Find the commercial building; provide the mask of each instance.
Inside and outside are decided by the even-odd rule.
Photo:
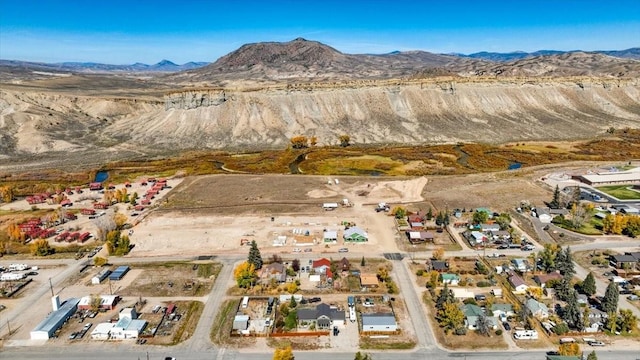
[[[76,312],[79,299],[75,298],[70,298],[61,305],[58,309],[53,311],[29,333],[32,340],[46,340],[52,337],[59,328]]]
[[[121,297],[116,295],[100,295],[100,303],[98,307],[99,309],[108,310],[113,310],[121,299]],[[90,310],[92,307],[92,296],[83,296],[79,301],[78,305],[78,309],[83,310]]]

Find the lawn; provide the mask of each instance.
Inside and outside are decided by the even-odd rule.
[[[640,199],[640,192],[633,190],[631,185],[612,185],[610,186],[604,186],[596,187],[596,189],[614,197],[620,200],[636,200]]]

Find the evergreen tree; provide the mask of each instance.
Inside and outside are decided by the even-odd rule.
[[[562,318],[573,328],[581,328],[581,314],[578,303],[577,298],[577,292],[572,289],[569,294],[567,300],[567,304],[564,308],[562,314]]]
[[[354,360],[372,360],[372,358],[370,354],[358,352],[355,355],[355,356]]]
[[[257,270],[262,268],[263,262],[260,252],[257,246],[256,240],[252,240],[250,249],[248,257],[248,262],[254,265],[255,269]]]
[[[587,357],[587,360],[598,360],[598,358],[595,352],[596,351],[592,351]]]
[[[604,297],[602,301],[602,311],[609,313],[616,313],[618,305],[619,295],[618,289],[616,283],[610,282],[606,290]]]
[[[568,298],[572,289],[571,284],[570,278],[563,276],[559,283],[555,286],[556,292],[557,297],[561,300],[566,301]]]
[[[294,296],[292,295],[290,299],[289,308],[293,309],[294,308],[297,306],[297,303]]]
[[[447,283],[445,283],[443,288],[440,292],[436,299],[436,307],[437,309],[441,309],[446,303],[453,303],[455,302],[455,298],[452,292],[448,287]]]
[[[364,267],[366,264],[364,255],[361,260],[361,261],[360,265]]]
[[[582,292],[589,296],[595,295],[596,291],[596,286],[594,277],[592,272],[589,272],[589,273],[583,281],[581,286]]]
[[[553,195],[552,201],[549,203],[549,207],[553,209],[559,209],[560,207],[560,192],[559,187],[560,186],[556,185]]]
[[[430,221],[431,220],[433,219],[433,212],[431,207],[429,207],[426,215],[426,219]]]
[[[564,276],[568,277],[570,280],[575,274],[575,266],[573,262],[573,257],[571,253],[570,247],[565,248],[564,250],[560,249],[555,259],[556,267],[560,272]]]

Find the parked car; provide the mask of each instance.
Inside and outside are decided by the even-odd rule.
[[[304,252],[312,252],[312,248],[306,248],[305,247]]]
[[[511,327],[509,323],[507,322],[503,322],[503,325],[504,329],[508,331],[511,330]]]
[[[312,297],[314,298],[310,298],[308,301],[308,303],[313,303],[322,301],[321,300],[321,298],[319,297]]]
[[[601,341],[591,341],[593,342],[589,342],[590,347],[591,346],[595,346],[593,347],[597,346],[599,347],[601,346],[605,346],[605,343]]]
[[[640,299],[637,295],[633,294],[628,296],[628,300],[629,300],[633,301],[638,300]]]
[[[349,249],[347,248],[340,248],[339,251],[340,253],[344,253],[349,251]]]
[[[302,251],[301,250],[300,248],[294,248],[293,251],[294,253],[298,253]]]

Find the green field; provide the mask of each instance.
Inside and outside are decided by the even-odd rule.
[[[620,200],[636,200],[640,199],[640,192],[631,189],[633,185],[612,185],[608,186],[595,187],[599,190]]]

